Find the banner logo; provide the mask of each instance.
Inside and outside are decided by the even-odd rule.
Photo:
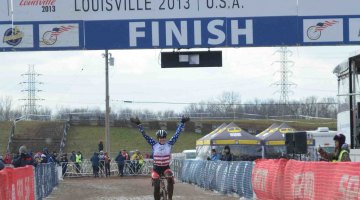
[[[311,40],[318,40],[321,36],[321,31],[325,30],[327,28],[332,26],[337,23],[339,22],[335,20],[330,20],[332,21],[328,21],[320,22],[313,26],[310,26],[307,30],[307,37]]]
[[[43,34],[41,43],[42,42],[46,45],[51,45],[55,44],[59,35],[72,29],[76,27],[75,26],[69,25],[67,26],[62,26],[53,28],[51,31],[47,31]]]
[[[24,36],[23,32],[17,27],[15,26],[14,28],[10,28],[5,31],[3,39],[3,43],[7,43],[7,44],[12,46],[16,46],[20,44]]]

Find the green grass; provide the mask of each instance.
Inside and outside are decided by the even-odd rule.
[[[98,149],[97,143],[101,140],[105,141],[105,127],[89,126],[71,126],[67,140],[67,143],[65,148],[65,152],[77,151],[80,150],[86,158],[89,158],[92,153]],[[123,128],[111,127],[110,132],[110,141],[111,157],[116,156],[119,150],[123,149],[132,150],[138,149],[144,153],[150,153],[151,147],[144,139],[136,128]],[[295,121],[293,122],[287,122],[289,125],[298,130],[313,130],[320,126],[324,126],[328,127],[332,130],[336,130],[336,120],[284,120],[287,121]],[[173,148],[174,153],[183,151],[185,149],[195,149],[195,144],[197,139],[201,138],[205,134],[200,134],[188,132],[183,132]],[[238,120],[234,123],[243,128],[250,127],[254,129],[263,130],[276,121],[270,120]],[[11,122],[0,122],[0,154],[5,153],[11,126]],[[17,132],[25,132],[37,127],[40,124],[45,122],[27,121],[22,121],[17,123]],[[201,121],[207,123],[213,123],[220,124],[223,122],[230,123],[231,119],[227,121]],[[155,130],[146,130],[151,137],[155,138]],[[169,139],[175,131],[168,131],[170,135],[169,134]]]
[[[4,122],[0,122],[0,155],[4,155],[6,151],[9,135],[10,134],[11,122],[6,121]]]
[[[269,120],[257,119],[255,120],[224,120],[220,121],[216,120],[205,120],[201,122],[206,123],[213,123],[220,124],[224,122],[227,123],[233,122],[242,128],[246,128],[250,127],[254,129],[263,130],[265,130],[267,127],[276,122],[276,123],[280,124],[283,122],[285,122],[297,130],[314,130],[318,128],[316,127],[329,127],[330,130],[336,130],[337,128],[337,124],[335,118],[334,120],[328,119],[313,119],[309,120],[303,119],[280,119],[276,121],[272,120]]]
[[[80,150],[83,154],[85,158],[89,158],[93,153],[93,152],[98,150],[98,142],[101,140],[105,141],[105,127],[73,126],[70,129],[67,139],[67,143],[65,148],[65,152],[77,151]],[[128,151],[132,150],[139,149],[143,154],[151,152],[151,147],[145,140],[142,136],[138,129],[134,128],[121,128],[111,127],[110,132],[110,142],[111,156],[114,157],[120,150],[125,149]],[[181,134],[173,148],[173,153],[180,152],[186,149],[194,149],[196,145],[196,140],[202,137],[203,135],[194,133],[186,132],[181,133]],[[155,130],[146,130],[147,134],[154,138],[155,138]],[[172,136],[175,131],[169,131],[168,139]]]

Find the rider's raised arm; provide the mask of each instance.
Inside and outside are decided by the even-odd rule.
[[[138,124],[140,125],[137,125],[139,129],[139,130],[142,134],[143,136],[149,144],[153,146],[154,145],[156,144],[156,141],[145,133],[145,131],[142,125],[143,124]]]
[[[184,127],[185,123],[181,122],[178,126],[178,127],[175,133],[172,137],[168,142],[170,145],[174,145],[176,142],[180,134]]]

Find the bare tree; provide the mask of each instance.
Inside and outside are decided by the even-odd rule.
[[[12,105],[12,98],[9,96],[4,96],[6,97],[1,97],[0,100],[0,120],[10,120]]]

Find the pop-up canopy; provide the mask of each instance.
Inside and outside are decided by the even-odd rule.
[[[219,133],[222,132],[223,128],[224,128],[228,125],[225,123],[222,124],[218,127],[208,134],[204,136],[196,141],[196,145],[210,145],[210,139]]]

